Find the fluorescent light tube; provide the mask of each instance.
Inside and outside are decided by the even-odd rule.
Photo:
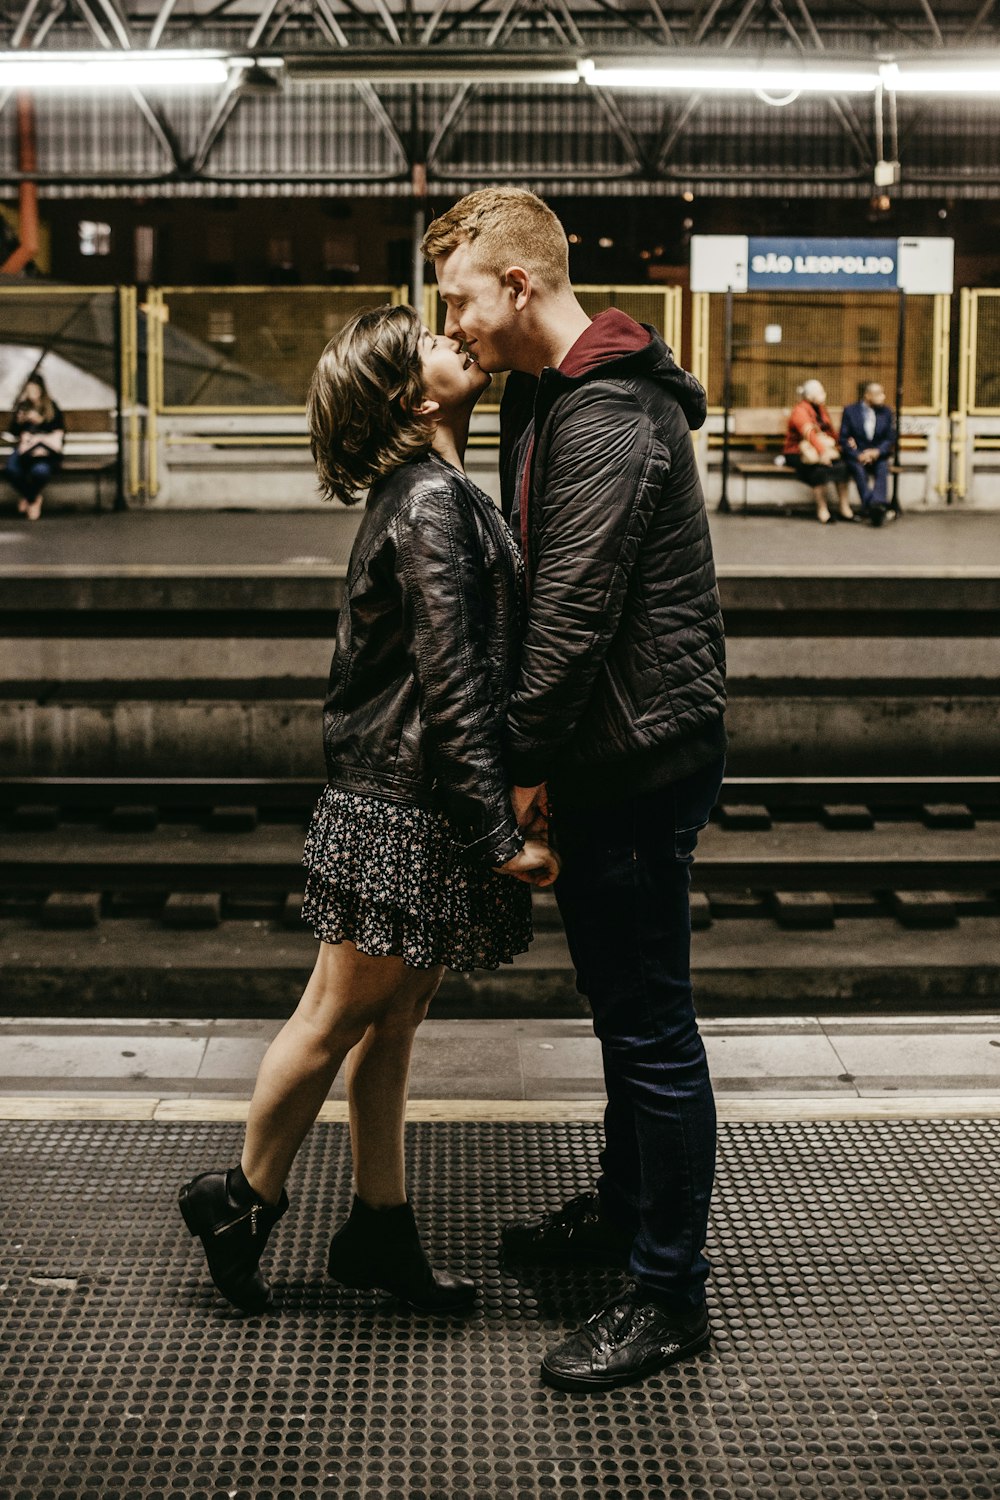
[[[1000,64],[980,64],[970,61],[967,65],[945,64],[940,67],[891,63],[883,65],[880,70],[884,87],[895,92],[918,93],[1000,93]]]
[[[0,86],[21,89],[95,89],[162,86],[177,87],[203,86],[224,83],[229,75],[225,57],[184,54],[126,52],[120,53],[0,53]]]
[[[624,87],[692,91],[788,91],[837,93],[852,92],[875,92],[880,76],[874,65],[866,71],[861,68],[839,70],[789,66],[743,66],[681,65],[649,68],[635,67],[601,67],[590,60],[579,64],[580,77],[588,84],[610,88]]]

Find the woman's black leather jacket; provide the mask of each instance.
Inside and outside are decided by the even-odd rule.
[[[324,712],[324,744],[330,785],[444,812],[467,856],[491,866],[507,862],[524,844],[511,808],[501,746],[508,702],[515,681],[523,622],[522,592],[509,535],[494,505],[461,472],[431,454],[406,463],[372,487],[352,552]]]

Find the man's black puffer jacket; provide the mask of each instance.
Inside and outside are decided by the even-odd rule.
[[[444,812],[468,857],[491,866],[503,864],[524,846],[508,798],[509,777],[503,765],[502,738],[506,710],[516,674],[524,608],[512,549],[495,507],[458,470],[430,455],[405,464],[372,487],[352,552],[324,712],[324,741],[328,780],[333,786]]]
[[[520,677],[509,709],[508,765],[517,785],[532,786],[548,780],[565,804],[590,805],[636,795],[689,774],[724,754],[725,661],[723,627],[705,506],[689,430],[705,421],[705,394],[699,383],[676,365],[668,348],[653,330],[633,323],[635,347],[575,376],[548,367],[537,380],[518,374],[509,379],[501,415],[501,472],[506,514],[516,507],[526,460],[531,462],[527,550],[530,602]]]

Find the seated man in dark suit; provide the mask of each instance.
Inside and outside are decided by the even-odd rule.
[[[896,439],[895,423],[891,408],[887,407],[885,392],[880,383],[872,381],[866,385],[862,401],[844,407],[840,432],[841,456],[851,470],[862,503],[862,515],[867,516],[876,527],[887,518],[892,519],[895,513],[888,508],[888,470]]]

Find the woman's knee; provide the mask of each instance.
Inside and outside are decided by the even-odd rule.
[[[443,974],[443,969],[422,971],[418,976],[411,973],[395,995],[391,997],[374,1024],[378,1030],[404,1032],[416,1030],[426,1018],[432,1001],[440,985]]]
[[[370,1028],[404,1030],[416,1027],[423,1020],[444,970],[422,971],[418,974],[394,957],[376,958],[360,953],[351,945],[321,945],[315,968],[300,1002],[300,1013],[307,1023],[341,1041],[357,1042]]]

